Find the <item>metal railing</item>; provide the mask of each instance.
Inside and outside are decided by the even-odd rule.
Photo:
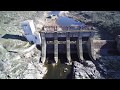
[[[42,30],[45,30],[50,31],[48,30],[56,31],[61,29],[62,30],[81,30],[85,29],[90,30],[94,30],[96,29],[92,26],[87,25],[85,26],[77,26],[79,25],[73,26],[50,26],[44,25]]]

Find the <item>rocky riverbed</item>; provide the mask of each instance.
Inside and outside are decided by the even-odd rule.
[[[103,79],[104,78],[97,69],[95,65],[92,61],[87,61],[89,60],[85,61],[85,64],[81,63],[75,61],[74,64],[73,68],[74,66],[73,70],[74,74],[73,74],[75,79]]]
[[[44,23],[44,20],[46,16],[47,12],[43,11],[0,11],[0,79],[42,79],[47,72],[47,68],[43,65],[39,63],[40,55],[41,52],[35,47],[35,48],[28,52],[23,53],[24,51],[26,49],[32,46],[33,44],[28,42],[23,36],[22,34],[24,33],[22,29],[20,24],[22,21],[29,20],[33,20],[35,24],[36,30],[41,30],[41,25],[45,24]],[[12,52],[15,50],[22,51],[23,49],[23,52],[18,53],[16,52]]]
[[[104,56],[100,58],[96,61],[91,61],[87,60],[83,63],[85,64],[77,62],[75,61],[73,65],[73,75],[75,79],[120,79],[120,67],[119,69],[120,63],[120,56]]]

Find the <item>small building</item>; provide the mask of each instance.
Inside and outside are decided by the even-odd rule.
[[[33,21],[34,20],[25,20],[27,21],[23,21],[21,24],[22,27],[24,31],[25,36],[26,35],[33,35],[35,31],[35,27]]]
[[[25,20],[27,21],[23,21],[21,24],[22,28],[23,29],[25,38],[30,42],[32,42],[36,44],[39,44],[40,46],[41,42],[41,38],[39,33],[35,32],[35,27],[33,21],[34,20]]]

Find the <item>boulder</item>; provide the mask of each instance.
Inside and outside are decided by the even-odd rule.
[[[93,62],[91,61],[86,61],[87,65],[85,65],[76,61],[75,61],[73,65],[73,74],[75,79],[101,79],[102,78],[100,73],[97,69]]]

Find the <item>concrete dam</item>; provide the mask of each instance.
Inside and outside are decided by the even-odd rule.
[[[84,61],[86,55],[83,54],[88,54],[90,60],[96,60],[100,55],[103,56],[109,56],[118,55],[119,57],[119,39],[118,35],[116,40],[97,40],[94,38],[96,31],[97,30],[92,29],[80,28],[76,30],[70,30],[68,27],[67,30],[60,30],[59,27],[61,26],[52,26],[51,30],[49,30],[50,26],[49,25],[48,30],[45,30],[45,25],[43,28],[40,32],[35,32],[35,28],[32,20],[30,20],[22,22],[22,26],[25,33],[24,35],[29,42],[31,42],[31,41],[37,45],[35,46],[40,46],[41,54],[40,61],[41,63],[45,63],[46,58],[47,54],[50,54],[54,56],[54,62],[56,63],[58,62],[59,54],[66,54],[68,64],[72,62],[71,55],[72,54],[76,54],[77,57],[78,55],[79,61]],[[75,27],[74,25],[73,27]]]
[[[120,48],[120,38],[119,34],[116,38],[116,40],[99,40],[94,37],[96,35],[97,31],[96,29],[78,28],[74,30],[68,28],[64,30],[61,30],[59,27],[61,26],[51,26],[53,27],[47,30],[44,27],[38,32],[35,31],[35,28],[32,20],[30,20],[22,22],[22,27],[24,31],[24,35],[26,39],[30,42],[33,42],[40,51],[40,57],[39,62],[45,65],[47,65],[48,69],[48,72],[45,78],[66,78],[68,75],[72,70],[71,66],[74,61],[83,62],[87,60],[99,60],[99,57],[104,56],[119,56]],[[55,63],[56,67],[51,66]],[[65,73],[61,74],[63,70],[64,72]]]
[[[42,53],[41,54],[41,59],[40,59],[42,63],[44,63],[46,59],[46,54],[53,54],[54,56],[54,60],[56,64],[58,61],[58,54],[64,54],[62,53],[66,54],[67,60],[68,63],[72,62],[71,59],[71,54],[75,54],[79,57],[79,61],[83,61],[85,60],[84,57],[86,55],[82,55],[85,53],[89,53],[88,54],[91,60],[95,60],[100,57],[97,56],[100,55],[111,55],[115,53],[113,52],[118,52],[116,43],[114,40],[95,40],[94,37],[95,31],[93,30],[76,30],[70,31],[72,30],[68,30],[64,31],[57,31],[51,32],[47,31],[46,33],[46,31],[42,31],[40,32],[41,38],[41,49]]]

